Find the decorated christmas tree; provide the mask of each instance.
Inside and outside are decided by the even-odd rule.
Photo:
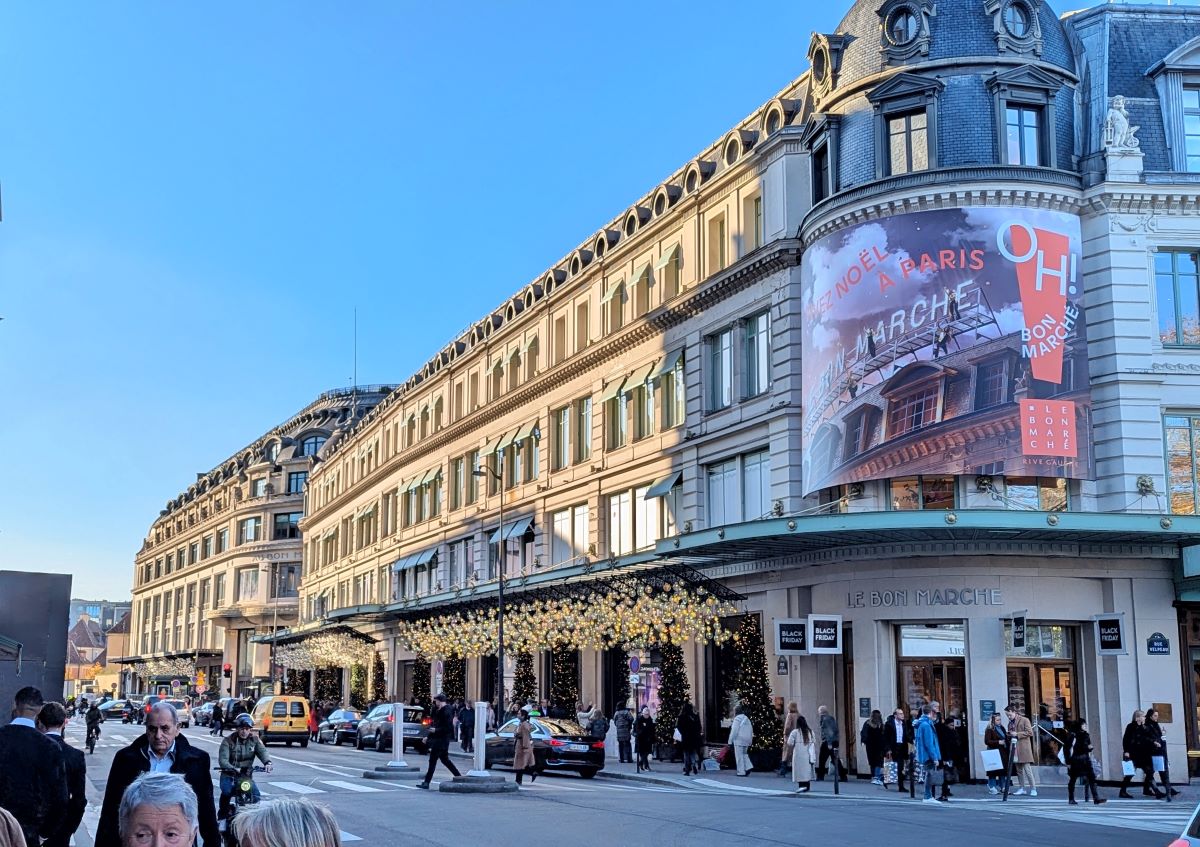
[[[578,701],[578,650],[559,646],[551,651],[551,682],[550,699],[552,705],[565,709],[570,715],[574,715]]]
[[[307,696],[309,692],[310,671],[304,671],[293,669],[289,669],[286,673],[285,693],[289,695],[302,696]]]
[[[351,666],[350,685],[350,707],[361,710],[366,708],[367,680],[367,667],[361,664],[355,664]]]
[[[655,723],[655,733],[657,742],[664,745],[672,744],[676,721],[684,703],[690,701],[690,684],[687,675],[682,647],[674,644],[665,644],[660,647],[661,652],[659,694],[660,707]]]
[[[371,678],[371,696],[374,701],[379,702],[386,702],[388,699],[387,683],[385,669],[381,654],[375,653],[372,661]]]
[[[750,614],[743,617],[741,624],[732,637],[732,648],[734,656],[734,676],[730,689],[737,692],[740,702],[752,722],[754,733],[751,751],[774,749],[782,747],[782,731],[772,702],[763,637],[757,615]]]
[[[443,691],[450,700],[464,699],[466,695],[466,660],[462,658],[452,658],[444,660]]]
[[[610,718],[630,700],[630,690],[629,677],[627,671],[629,667],[629,653],[624,647],[615,647],[611,648],[617,653],[617,660],[614,665],[620,670],[615,676],[615,684],[610,705],[611,711],[607,714]]]
[[[317,701],[322,702],[332,702],[339,703],[343,700],[342,685],[342,669],[330,667],[317,668],[314,694]]]
[[[510,701],[519,705],[523,705],[535,698],[537,685],[534,670],[534,660],[532,654],[525,652],[517,653],[513,683]]]
[[[413,684],[413,696],[419,704],[427,706],[432,702],[432,696],[430,690],[430,665],[428,659],[418,653],[414,661],[412,678]]]

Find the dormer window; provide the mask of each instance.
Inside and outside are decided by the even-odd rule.
[[[1027,65],[994,75],[986,83],[995,98],[998,145],[1001,163],[1037,167],[1054,167],[1056,161],[1054,123],[1054,106],[1056,93],[1062,84],[1061,80],[1034,66]]]
[[[945,85],[939,80],[901,72],[869,92],[868,98],[876,110],[877,177],[894,176],[937,167],[937,99]]]
[[[993,17],[994,38],[1000,52],[1040,55],[1042,51],[1042,37],[1038,15],[1043,0],[985,0],[984,7],[986,13]]]
[[[936,8],[931,0],[888,0],[876,11],[881,19],[882,41],[880,49],[884,67],[916,57],[928,55],[931,40],[931,18],[935,15]]]
[[[1159,98],[1166,143],[1170,156],[1170,169],[1177,172],[1200,172],[1200,36],[1187,41],[1170,52],[1150,68],[1147,74],[1153,81]]]

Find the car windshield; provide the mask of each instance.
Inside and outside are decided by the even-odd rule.
[[[332,719],[348,720],[361,719],[361,714],[353,710],[340,710],[331,715]]]
[[[170,700],[166,702],[168,702],[177,709],[182,709],[187,708],[186,704],[181,700]]]
[[[534,722],[544,728],[545,731],[554,736],[585,736],[589,734],[581,726],[574,722],[559,720],[536,719]]]

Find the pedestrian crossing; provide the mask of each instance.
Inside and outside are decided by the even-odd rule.
[[[1192,802],[1176,802],[1169,805],[1161,801],[1135,801],[1111,799],[1106,804],[1099,806],[1081,803],[1077,806],[1070,806],[1061,800],[1025,800],[1000,803],[993,798],[988,800],[953,800],[953,806],[986,807],[988,811],[1068,822],[1177,835],[1185,829],[1196,808]]]

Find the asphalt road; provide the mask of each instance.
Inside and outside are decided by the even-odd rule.
[[[1182,802],[1167,810],[1160,804],[1137,804],[1113,812],[1115,806],[1069,808],[1057,803],[1011,805],[1001,810],[996,804],[960,803],[925,805],[896,798],[796,796],[778,790],[781,785],[763,777],[735,787],[714,781],[697,787],[648,785],[599,777],[593,780],[549,775],[511,795],[453,795],[415,789],[414,783],[365,780],[362,773],[388,761],[391,755],[311,743],[307,749],[271,745],[274,773],[258,775],[264,797],[303,796],[329,806],[337,817],[347,845],[443,845],[451,847],[477,843],[544,847],[633,847],[789,845],[825,845],[1001,847],[1014,845],[1097,845],[1101,847],[1164,847],[1192,810]],[[137,737],[140,727],[109,722],[94,755],[88,757],[90,790],[88,815],[75,840],[76,847],[91,847],[104,784],[114,752]],[[219,740],[200,727],[183,730],[191,742],[209,752],[215,763]],[[67,740],[82,747],[82,727],[69,726]],[[440,766],[435,781],[450,775]],[[408,762],[417,763],[422,758],[410,752]]]

